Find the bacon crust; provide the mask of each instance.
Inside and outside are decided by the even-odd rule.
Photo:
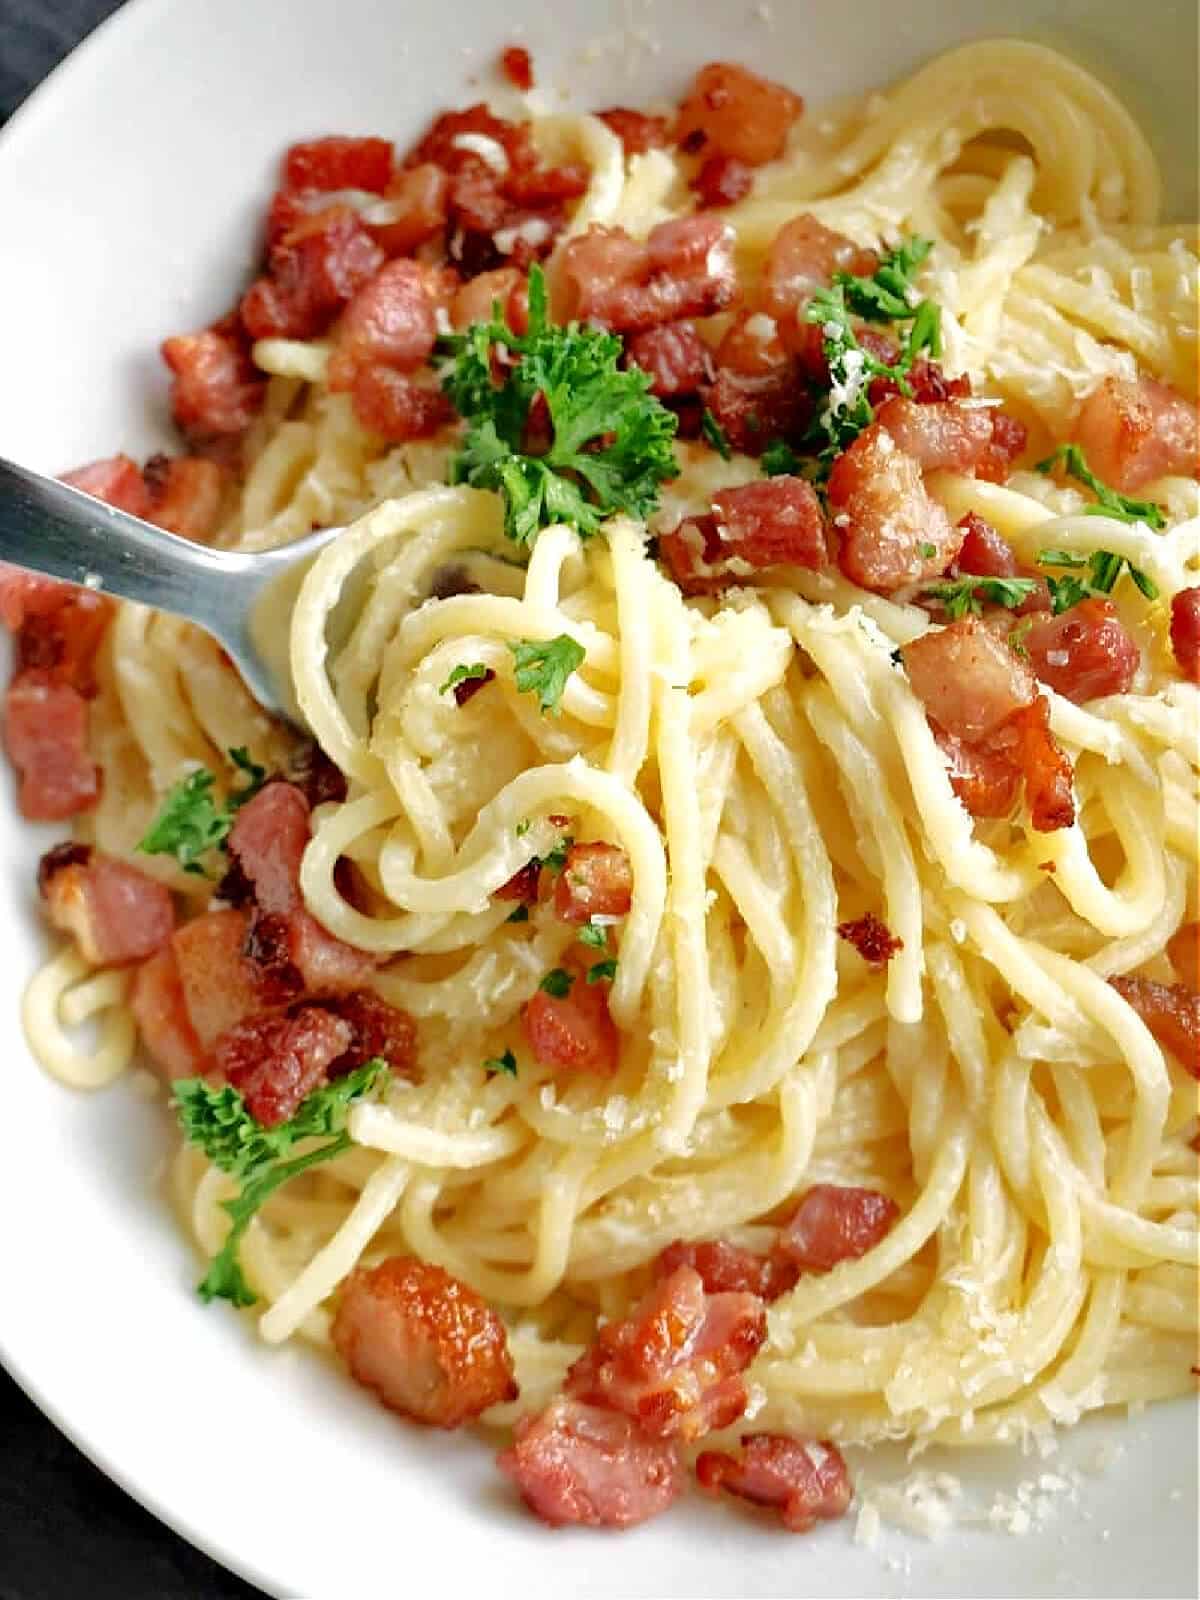
[[[663,222],[654,228],[642,246],[620,229],[594,225],[564,246],[559,262],[561,277],[567,291],[569,315],[593,321],[621,333],[636,333],[684,318],[709,316],[731,305],[737,294],[732,229],[715,217],[699,214]]]
[[[903,948],[903,941],[892,934],[884,922],[868,912],[861,918],[837,924],[837,935],[852,945],[865,962],[875,966],[883,966]]]
[[[1200,684],[1200,586],[1195,586],[1179,591],[1171,600],[1170,641],[1178,665],[1184,677],[1192,682]]]
[[[213,1066],[243,1096],[248,1111],[261,1126],[270,1128],[290,1119],[307,1096],[328,1081],[330,1065],[350,1050],[354,1037],[351,1026],[322,1007],[301,1006],[288,1015],[248,1017],[221,1035],[213,1047]]]
[[[696,1472],[701,1489],[716,1496],[722,1489],[756,1505],[777,1510],[785,1527],[798,1534],[810,1531],[819,1520],[834,1520],[846,1514],[853,1492],[845,1459],[831,1442],[804,1440],[780,1434],[763,1433],[743,1435],[741,1458],[725,1452],[704,1450],[697,1459]]]
[[[684,1472],[675,1444],[647,1436],[625,1415],[559,1397],[541,1414],[522,1418],[517,1425],[512,1446],[497,1457],[501,1470],[515,1482],[529,1508],[551,1527],[572,1524],[623,1529],[663,1513],[684,1489]]]
[[[778,1247],[781,1253],[803,1271],[827,1271],[843,1260],[859,1258],[883,1240],[899,1217],[899,1208],[888,1196],[867,1188],[819,1184],[806,1191],[793,1215],[780,1233]]]
[[[1047,614],[1036,621],[1021,643],[1039,680],[1074,702],[1081,703],[1102,696],[1127,692],[1134,680],[1141,661],[1139,648],[1121,622],[1111,600],[1093,596],[1057,616]]]
[[[556,879],[554,903],[557,917],[568,924],[585,924],[595,916],[627,916],[632,903],[633,877],[629,857],[621,847],[602,842],[572,844],[568,851],[563,869]]]
[[[1192,984],[1186,982],[1169,985],[1139,977],[1122,976],[1109,979],[1110,984],[1137,1013],[1160,1045],[1171,1053],[1191,1076],[1200,1079],[1200,995]]]
[[[357,1269],[344,1282],[330,1332],[335,1347],[356,1381],[376,1394],[385,1406],[415,1421],[443,1428],[457,1428],[496,1404],[517,1399],[518,1392],[504,1324],[476,1292],[438,1266],[406,1256],[391,1256],[374,1269]]]
[[[770,1302],[794,1287],[798,1277],[798,1268],[775,1251],[768,1255],[762,1255],[720,1239],[700,1241],[676,1241],[662,1251],[653,1264],[656,1278],[669,1277],[678,1267],[685,1266],[697,1271],[707,1294],[746,1292]]]
[[[85,846],[70,843],[52,848],[39,863],[38,882],[47,918],[54,927],[74,937],[84,959],[97,966],[117,966],[143,960],[165,945],[174,930],[175,915],[171,895],[164,886],[128,864]]]
[[[902,659],[914,692],[940,727],[969,744],[977,744],[991,735],[1017,710],[1032,703],[1037,689],[1028,667],[977,618],[965,618],[939,630],[931,630],[902,648]]]
[[[775,159],[782,153],[790,128],[803,112],[803,99],[786,87],[764,78],[733,62],[712,62],[701,68],[680,110],[676,126],[676,138],[686,151],[733,158],[752,167]]]
[[[1124,493],[1132,493],[1152,480],[1168,473],[1196,474],[1200,444],[1196,406],[1163,383],[1148,377],[1133,380],[1105,379],[1082,405],[1072,433],[1085,452],[1089,467],[1099,478]]]
[[[835,462],[827,485],[833,525],[840,535],[839,566],[852,582],[879,593],[890,593],[908,584],[927,581],[940,575],[956,557],[962,544],[962,530],[952,527],[945,512],[926,490],[918,461],[897,446],[891,434],[877,422],[863,431]]]
[[[605,984],[588,984],[582,965],[572,962],[567,965],[574,979],[568,993],[563,997],[553,996],[539,988],[523,1009],[521,1017],[523,1031],[536,1059],[544,1065],[570,1072],[593,1072],[601,1076],[611,1076],[617,1071],[620,1045],[618,1032],[610,1016]]]
[[[626,1413],[645,1433],[662,1438],[696,1439],[712,1429],[727,1426],[744,1412],[747,1396],[741,1376],[766,1337],[766,1318],[762,1301],[756,1295],[743,1293],[706,1294],[699,1272],[683,1264],[655,1285],[627,1319],[602,1326],[591,1348],[570,1367],[563,1387],[567,1396]]]

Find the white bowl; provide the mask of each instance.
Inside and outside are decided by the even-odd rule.
[[[126,1087],[88,1099],[46,1080],[28,1057],[17,1022],[20,991],[44,944],[32,908],[32,868],[43,845],[6,804],[0,807],[0,923],[7,932],[0,998],[7,1055],[0,1185],[4,1270],[0,1301],[0,1358],[48,1414],[116,1480],[189,1539],[275,1594],[470,1593],[517,1597],[662,1595],[1182,1595],[1196,1592],[1196,1432],[1190,1403],[1090,1425],[1052,1462],[994,1457],[957,1468],[973,1486],[1008,1486],[1119,1445],[1121,1458],[1044,1529],[1022,1538],[958,1528],[936,1545],[888,1531],[877,1551],[852,1545],[848,1523],[803,1540],[698,1500],[631,1534],[551,1533],[522,1513],[477,1438],[434,1435],[401,1425],[343,1377],[302,1351],[268,1352],[227,1308],[203,1308],[191,1292],[197,1266],[159,1191],[166,1118]],[[581,106],[675,95],[698,62],[732,56],[792,83],[812,99],[878,84],[952,44],[1002,29],[1058,44],[1116,84],[1155,138],[1176,216],[1195,201],[1196,13],[1192,0],[1146,0],[1137,8],[1094,0],[1012,0],[999,12],[985,0],[775,0],[774,8],[744,0],[560,0],[554,5],[434,0],[137,0],[119,13],[36,94],[0,139],[0,301],[5,317],[0,449],[52,471],[125,447],[136,455],[169,442],[158,340],[223,312],[251,265],[257,222],[280,150],[295,138],[336,130],[411,138],[432,111],[479,96],[500,46],[519,38],[533,47],[542,79],[568,77]],[[586,66],[578,51],[598,37],[608,42]]]

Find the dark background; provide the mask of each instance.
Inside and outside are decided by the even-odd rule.
[[[256,1600],[258,1592],[220,1568],[157,1522],[93,1467],[39,1412],[0,1368],[0,1600],[194,1600]],[[0,0],[0,124],[8,117],[24,97],[88,31],[117,8],[118,0]]]

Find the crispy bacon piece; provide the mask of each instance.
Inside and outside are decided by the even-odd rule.
[[[242,322],[252,338],[278,337],[307,340],[323,333],[343,306],[364,286],[382,265],[385,257],[351,206],[337,205],[303,218],[270,249],[267,275],[256,280],[241,300]]]
[[[4,743],[19,777],[18,806],[25,819],[37,821],[63,821],[94,805],[100,793],[100,775],[87,750],[88,705],[79,691],[41,668],[21,670],[8,688],[4,704]]]
[[[284,159],[283,180],[286,189],[296,190],[336,191],[354,189],[384,194],[392,177],[393,149],[390,142],[381,138],[331,136],[312,141],[297,143],[289,148]]]
[[[221,1035],[255,1013],[295,998],[300,986],[298,981],[285,985],[243,955],[250,922],[248,911],[230,908],[203,913],[176,930],[171,942],[187,1017],[201,1046],[206,1049]]]
[[[735,313],[717,347],[714,358],[718,369],[742,378],[776,377],[782,370],[790,373],[794,381],[798,382],[798,374],[783,345],[774,319],[762,312],[743,311]]]
[[[934,719],[930,718],[931,729],[945,760],[952,788],[964,807],[974,818],[987,819],[1010,816],[1016,805],[1021,783],[1021,774],[1007,751],[992,751],[970,745],[941,729]]]
[[[375,1058],[382,1058],[396,1076],[408,1077],[413,1075],[416,1064],[416,1027],[411,1015],[385,1001],[372,990],[364,989],[322,1000],[321,1007],[348,1025],[353,1036],[347,1050],[329,1065],[328,1074],[331,1079],[345,1075]]]
[[[377,364],[405,373],[425,364],[433,349],[437,333],[435,303],[428,290],[429,270],[408,259],[395,259],[383,266],[351,299],[339,323],[334,353],[329,366],[329,387],[335,391],[350,389],[359,370]]]
[[[71,593],[70,587],[54,579],[0,562],[0,621],[14,632],[22,628],[27,619],[52,614],[63,603],[64,595]]]
[[[135,516],[144,517],[147,512],[149,499],[142,473],[128,455],[120,454],[114,457],[96,461],[62,475],[61,481]]]
[[[165,339],[161,347],[161,355],[173,374],[170,403],[175,422],[188,440],[197,445],[239,436],[248,428],[264,404],[266,378],[254,368],[243,341],[231,332],[217,327]]]
[[[390,1409],[420,1423],[453,1429],[477,1417],[490,1406],[517,1398],[518,1392],[504,1323],[474,1290],[436,1265],[407,1256],[391,1256],[374,1269],[356,1269],[343,1284],[330,1333],[335,1347],[354,1378]]]
[[[1167,944],[1167,954],[1176,972],[1187,987],[1200,991],[1200,922],[1190,922],[1180,926]]]
[[[388,257],[409,254],[441,232],[447,222],[450,190],[450,176],[435,163],[425,162],[399,170],[391,180],[381,203],[368,209],[361,219],[372,238]]]
[[[527,905],[536,903],[542,867],[540,859],[535,856],[495,891],[495,898],[507,901],[518,901]]]
[[[822,365],[820,328],[804,322],[802,312],[815,291],[830,284],[837,270],[870,277],[878,267],[878,255],[825,226],[807,212],[785,224],[771,243],[764,266],[761,291],[762,309],[777,321],[784,345],[795,354],[812,359],[815,346]]]
[[[527,92],[534,87],[534,75],[531,54],[526,48],[519,46],[509,46],[502,51],[500,60],[501,70],[512,86],[523,92]]]
[[[963,373],[949,378],[938,361],[920,355],[915,361],[908,375],[908,385],[912,392],[911,398],[921,404],[966,398],[972,395],[972,385],[969,375]],[[858,341],[882,362],[894,364],[899,353],[897,344],[891,337],[874,328],[866,327],[858,330]],[[872,405],[881,405],[888,397],[901,394],[895,379],[881,375],[875,375],[867,393]]]
[[[174,907],[168,889],[131,866],[85,846],[69,843],[54,847],[42,857],[38,871],[38,883],[48,920],[55,928],[74,937],[84,959],[96,966],[118,966],[145,959],[166,944],[174,929]]]
[[[453,407],[440,389],[423,384],[389,367],[373,365],[357,372],[350,391],[355,415],[364,428],[392,444],[430,436],[453,418]]]
[[[543,1413],[522,1418],[515,1428],[513,1445],[497,1457],[499,1467],[515,1482],[530,1510],[551,1526],[574,1524],[624,1528],[662,1514],[684,1489],[684,1473],[675,1444],[643,1434],[629,1418],[607,1410],[558,1397]]]
[[[1009,577],[1018,575],[1018,564],[1012,547],[991,524],[974,512],[969,512],[956,524],[963,534],[963,541],[957,559],[958,568],[965,573],[987,577]]]
[[[1195,586],[1179,591],[1171,600],[1170,641],[1179,669],[1187,680],[1200,684],[1200,586]]]
[[[686,99],[682,102],[676,127],[676,138],[685,150],[732,157],[753,167],[772,160],[782,154],[789,131],[804,109],[803,99],[786,87],[766,79],[733,62],[711,62],[700,69]]]
[[[1003,410],[993,407],[985,413],[991,420],[991,437],[986,448],[974,466],[975,476],[983,480],[1003,483],[1008,478],[1017,457],[1024,451],[1027,441],[1027,431],[1023,423]]]
[[[734,449],[757,457],[774,440],[799,442],[812,418],[813,400],[801,376],[798,362],[785,351],[775,321],[761,312],[754,315],[740,313],[729,326],[716,351],[717,373],[714,382],[703,391],[704,401]]]
[[[644,153],[650,149],[665,148],[672,143],[671,128],[667,118],[648,114],[622,107],[613,107],[594,113],[623,143],[626,156]]]
[[[824,516],[814,489],[803,479],[780,475],[769,480],[721,490],[713,496],[713,513],[710,517],[688,519],[660,539],[660,552],[684,593],[710,592],[745,580],[756,572],[786,563],[818,570],[828,561]]]
[[[167,532],[204,543],[214,533],[220,516],[228,480],[227,471],[218,462],[194,456],[170,458],[160,454],[149,458],[143,474],[149,500],[144,516]]]
[[[650,392],[661,398],[673,398],[696,393],[710,376],[711,364],[708,348],[691,321],[681,321],[635,334],[626,343],[626,362],[647,372],[652,380]]]
[[[451,321],[456,329],[463,329],[475,323],[490,321],[496,304],[514,332],[521,333],[527,328],[527,278],[517,267],[507,266],[480,273],[459,287],[453,298],[450,310]],[[524,299],[523,315],[518,315],[518,301]]]
[[[869,912],[860,919],[839,923],[836,930],[839,936],[852,945],[865,962],[875,966],[885,966],[903,947],[903,941],[891,933],[886,924]]]
[[[511,172],[504,184],[504,194],[516,204],[534,208],[535,212],[556,204],[578,198],[586,192],[589,181],[589,169],[581,163],[568,163],[557,167],[548,168],[538,167]],[[523,219],[509,218],[510,222],[518,222]]]
[[[1039,679],[1073,702],[1080,703],[1106,695],[1124,693],[1131,687],[1140,664],[1139,648],[1119,619],[1112,601],[1093,596],[1057,616],[1047,615],[1038,619],[1021,641],[1034,671]]]
[[[280,955],[264,965],[284,965],[283,952],[311,990],[335,992],[360,988],[372,970],[373,959],[329,934],[303,906],[299,882],[300,863],[309,837],[309,807],[299,787],[276,780],[268,784],[240,810],[228,839],[229,854],[253,886],[257,909],[248,937],[266,935]],[[262,917],[279,918],[286,926],[286,937],[275,924],[262,925]]]
[[[560,920],[570,924],[585,924],[594,916],[627,916],[632,903],[633,875],[628,855],[621,847],[601,842],[572,844],[568,851],[564,867],[556,880],[554,901],[555,913]]]
[[[475,136],[483,136],[502,147],[511,170],[525,170],[536,164],[536,155],[533,149],[527,124],[516,124],[495,116],[484,103],[480,102],[462,110],[446,112],[436,117],[421,140],[406,159],[405,166],[411,166],[426,162],[433,163],[452,173],[465,164],[478,161],[479,157],[473,143]]]
[[[797,1439],[786,1435],[762,1433],[742,1435],[742,1457],[719,1451],[702,1451],[696,1462],[697,1481],[705,1491],[716,1496],[723,1489],[754,1504],[778,1510],[785,1526],[793,1532],[809,1532],[819,1520],[835,1520],[846,1513],[853,1495],[846,1462],[833,1443]]]
[[[592,1346],[570,1367],[563,1385],[566,1396],[625,1413],[650,1435],[688,1441],[733,1422],[745,1409],[747,1395],[741,1376],[766,1337],[766,1318],[762,1300],[750,1293],[706,1294],[700,1274],[685,1264],[655,1284],[628,1318],[601,1326]]]
[[[218,1037],[213,1048],[214,1067],[242,1094],[251,1116],[264,1127],[272,1127],[291,1118],[307,1095],[327,1083],[329,1066],[350,1051],[354,1036],[351,1026],[322,1007],[302,1005],[287,1015],[249,1017]]]
[[[323,803],[344,801],[348,792],[346,777],[315,740],[307,739],[297,746],[290,760],[288,771],[289,781],[301,791],[311,811]]]
[[[86,700],[96,693],[94,673],[95,657],[113,612],[113,602],[105,596],[73,585],[35,578],[36,590],[24,586],[22,605],[25,615],[15,639],[17,678],[28,672],[43,673],[55,684],[70,687]]]
[[[208,1062],[188,1016],[173,948],[169,944],[141,963],[136,972],[130,997],[130,1004],[142,1041],[152,1060],[167,1081],[203,1074]]]
[[[863,431],[833,465],[827,491],[833,524],[840,534],[839,566],[850,581],[885,595],[907,584],[930,580],[945,571],[961,548],[962,532],[951,525],[945,512],[926,490],[918,462],[898,447],[889,432],[875,423]]]
[[[867,1188],[819,1184],[807,1190],[791,1218],[779,1234],[778,1250],[804,1272],[827,1271],[842,1261],[857,1259],[876,1246],[889,1232],[900,1214],[897,1206],[889,1197]]]
[[[1110,984],[1138,1014],[1158,1043],[1172,1054],[1191,1076],[1200,1079],[1200,994],[1189,982],[1168,985],[1138,977],[1121,976],[1108,979]]]
[[[457,683],[453,688],[452,692],[457,707],[462,709],[482,689],[490,682],[495,680],[495,672],[490,668],[486,668],[482,675],[468,678]]]
[[[1124,494],[1132,493],[1151,481],[1168,473],[1196,474],[1200,444],[1196,406],[1168,386],[1152,378],[1131,380],[1105,379],[1083,404],[1073,429],[1074,439],[1082,446],[1092,473]]]
[[[1076,815],[1073,788],[1073,771],[1069,758],[1055,740],[1049,726],[1049,704],[1044,695],[1038,695],[1031,704],[1015,712],[1004,732],[1015,734],[1014,759],[1025,780],[1025,793],[1033,827],[1040,832],[1049,832],[1071,826]]]
[[[701,207],[710,208],[730,206],[745,198],[753,186],[753,170],[748,164],[732,156],[716,155],[705,160],[689,186],[697,193]]]
[[[769,1303],[795,1286],[799,1272],[795,1265],[775,1251],[765,1256],[720,1239],[695,1242],[676,1241],[662,1251],[653,1264],[656,1278],[670,1277],[679,1266],[690,1267],[699,1274],[705,1291],[711,1295],[733,1292],[751,1293]]]
[[[971,744],[978,744],[994,732],[1017,710],[1032,703],[1037,690],[1030,669],[978,619],[965,618],[937,631],[930,631],[902,648],[902,659],[914,692],[943,730]]]
[[[611,1076],[618,1069],[619,1035],[609,1013],[605,985],[588,985],[583,967],[569,964],[574,980],[568,994],[560,998],[539,989],[523,1009],[521,1019],[524,1032],[536,1059],[543,1064],[571,1072],[593,1072],[601,1076]]]
[[[991,444],[992,422],[989,412],[965,408],[953,401],[920,404],[901,396],[884,401],[877,413],[875,421],[892,436],[898,447],[915,460],[923,470],[947,469],[970,472]]]
[[[566,245],[560,258],[561,276],[569,295],[569,315],[601,324],[619,332],[633,333],[687,317],[709,316],[731,304],[737,293],[732,229],[715,217],[694,215],[663,222],[652,230],[643,247],[619,229],[593,226]]]

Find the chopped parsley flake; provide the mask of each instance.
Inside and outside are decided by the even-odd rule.
[[[1165,527],[1165,518],[1161,508],[1153,502],[1136,500],[1125,496],[1103,483],[1089,468],[1083,450],[1076,444],[1062,444],[1045,460],[1036,464],[1036,471],[1048,475],[1057,465],[1061,465],[1065,473],[1093,492],[1097,501],[1085,507],[1085,514],[1101,515],[1127,522],[1143,522],[1158,531]]]
[[[553,998],[561,999],[567,997],[574,982],[574,975],[562,968],[554,968],[549,971],[540,982],[539,988]]]
[[[486,679],[490,669],[482,663],[474,663],[469,665],[460,664],[454,667],[443,684],[439,688],[439,694],[445,694],[464,682]]]
[[[514,640],[507,643],[514,658],[516,686],[519,692],[533,692],[537,694],[541,712],[558,714],[561,698],[569,677],[584,662],[586,651],[572,638],[565,633],[549,641]]]
[[[611,982],[615,978],[617,967],[617,961],[614,957],[593,964],[587,971],[587,984],[593,985],[603,982]]]
[[[257,794],[266,777],[266,769],[253,762],[244,747],[229,750],[230,761],[247,777],[245,783],[229,792],[223,806],[217,806],[212,795],[216,777],[207,769],[197,769],[171,789],[158,816],[136,847],[143,853],[172,855],[183,870],[189,874],[208,876],[201,860],[210,850],[224,845],[238,810]]]
[[[484,1070],[489,1076],[499,1074],[517,1077],[517,1060],[511,1048],[506,1048],[501,1057],[485,1058],[482,1064]]]
[[[714,450],[726,461],[731,459],[732,451],[728,438],[713,413],[706,407],[702,413],[701,434]]]
[[[1050,593],[1053,614],[1058,615],[1092,596],[1110,594],[1122,572],[1126,570],[1139,591],[1149,600],[1157,599],[1159,591],[1153,580],[1144,572],[1130,563],[1127,558],[1110,551],[1099,550],[1086,554],[1061,549],[1045,548],[1038,552],[1036,559],[1039,566],[1054,566],[1072,569],[1065,578],[1048,574],[1046,581]],[[1086,569],[1087,576],[1077,575],[1081,569]]]
[[[941,601],[948,619],[957,620],[970,615],[982,615],[983,600],[1011,609],[1019,607],[1037,588],[1037,579],[988,577],[973,575],[963,575],[956,579],[930,585],[922,591],[923,595]]]

